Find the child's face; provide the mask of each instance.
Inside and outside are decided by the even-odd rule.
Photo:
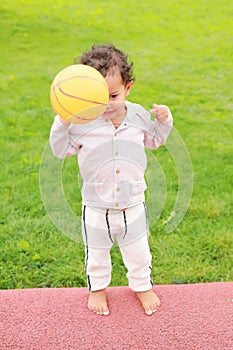
[[[126,98],[129,94],[133,81],[129,82],[128,84],[124,85],[120,72],[118,70],[114,70],[116,71],[112,72],[105,77],[105,79],[107,83],[109,91],[109,102],[106,110],[103,115],[105,119],[112,120],[113,122],[116,121],[120,118],[125,116],[125,102]]]

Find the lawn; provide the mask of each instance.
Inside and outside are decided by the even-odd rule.
[[[152,103],[166,104],[171,108],[174,118],[174,130],[165,146],[154,152],[148,152],[149,165],[147,179],[150,185],[147,194],[150,225],[150,241],[153,258],[153,278],[155,284],[164,284],[233,281],[233,222],[232,217],[233,159],[233,111],[232,88],[233,75],[232,24],[233,6],[231,0],[220,2],[216,0],[142,1],[85,1],[21,0],[2,0],[0,6],[1,43],[0,74],[1,151],[0,272],[0,289],[52,287],[79,287],[87,285],[84,270],[84,248],[80,239],[80,181],[75,157],[67,159],[62,163],[52,158],[47,145],[54,114],[49,99],[49,89],[55,75],[94,43],[112,43],[129,54],[135,65],[136,81],[128,99],[149,109]],[[59,225],[42,200],[41,191],[51,188],[57,180],[53,175],[53,167],[61,167],[64,193],[70,212],[72,224]],[[113,274],[112,285],[127,285],[125,270],[117,246],[112,251]],[[44,165],[48,165],[47,182],[40,178]],[[50,165],[44,161],[50,157]]]

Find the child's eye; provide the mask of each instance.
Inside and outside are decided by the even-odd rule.
[[[113,99],[117,98],[118,95],[116,94],[109,96]]]

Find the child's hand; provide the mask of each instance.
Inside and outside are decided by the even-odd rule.
[[[154,117],[156,119],[161,123],[165,122],[168,117],[169,111],[167,106],[161,105],[153,104],[153,108],[150,111]]]
[[[67,127],[70,125],[70,121],[69,123],[68,121],[63,119],[60,117],[60,120],[61,124]]]

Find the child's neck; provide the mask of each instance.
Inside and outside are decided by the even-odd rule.
[[[114,120],[112,120],[112,122],[115,128],[118,128],[121,124],[122,122],[125,118],[127,111],[126,107],[125,106],[124,112],[118,117],[114,118]]]

